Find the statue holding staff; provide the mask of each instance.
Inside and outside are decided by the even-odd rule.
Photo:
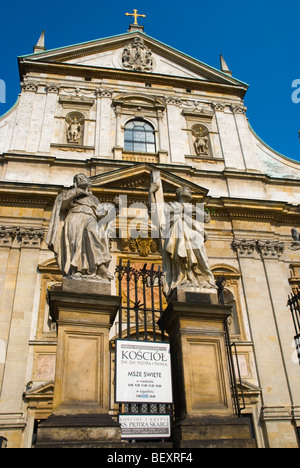
[[[159,214],[159,207],[163,201],[163,196],[159,182],[159,178],[156,174],[151,184],[149,195],[149,203],[151,214],[158,218],[161,243],[164,278],[164,293],[168,298],[177,287],[185,290],[216,289],[214,277],[210,269],[205,247],[205,243],[207,236],[203,224],[210,221],[210,216],[191,204],[192,196],[190,189],[186,186],[178,188],[177,193],[177,201],[169,203],[164,203],[164,211],[163,216]]]

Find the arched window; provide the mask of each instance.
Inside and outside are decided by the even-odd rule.
[[[144,152],[149,153],[156,153],[155,134],[153,126],[147,122],[141,119],[135,119],[127,123],[125,127],[124,142],[124,151]]]

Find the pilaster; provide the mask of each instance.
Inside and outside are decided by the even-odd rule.
[[[283,262],[284,248],[284,243],[273,239],[239,240],[235,239],[231,245],[237,254],[244,285],[248,308],[249,322],[255,346],[256,363],[262,390],[262,406],[261,419],[265,425],[270,447],[298,447],[293,421],[292,409],[294,404],[294,397],[299,398],[298,386],[293,385],[293,375],[299,372],[299,365],[295,366],[292,361],[292,350],[291,345],[293,333],[293,327],[286,308],[286,303],[289,291],[289,287]]]

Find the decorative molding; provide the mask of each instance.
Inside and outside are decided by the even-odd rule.
[[[25,91],[36,92],[38,88],[38,84],[37,86],[36,84],[31,82],[26,82],[28,83],[21,83],[22,92],[23,91]]]
[[[257,240],[256,243],[258,251],[263,257],[281,257],[284,251],[285,247],[283,242],[273,241],[269,240],[265,241]]]
[[[245,239],[239,240],[235,239],[232,243],[232,248],[240,255],[249,255],[253,254],[256,250],[262,257],[275,258],[280,258],[284,251],[285,247],[283,242],[274,241],[270,240],[262,241],[264,240],[249,240]]]
[[[224,112],[226,105],[227,104],[217,103],[213,102],[212,105],[212,109],[213,107],[214,111]]]
[[[18,228],[14,227],[10,227],[0,226],[0,246],[11,247],[12,244],[17,234],[18,230]]]
[[[27,228],[19,228],[18,231],[18,237],[21,244],[21,247],[40,247],[45,235],[45,229]]]
[[[231,109],[233,113],[238,114],[246,114],[247,109],[248,108],[244,106],[232,105],[231,104]]]
[[[16,240],[16,247],[32,247],[36,248],[40,247],[45,235],[45,229],[41,228],[31,228],[17,227],[5,226],[1,225],[0,228],[0,246],[9,247],[13,245],[14,240]]]
[[[97,98],[109,98],[111,99],[113,95],[114,91],[109,89],[97,88],[99,89],[95,89],[94,93]]]
[[[60,104],[71,104],[77,106],[86,106],[90,107],[94,104],[94,100],[93,98],[89,98],[82,96],[67,96],[63,95],[65,96],[60,96],[59,100]]]
[[[166,97],[165,99],[165,103],[168,105],[174,105],[179,107],[181,106],[183,101],[182,100],[181,98],[173,97]]]
[[[235,239],[232,243],[232,247],[238,254],[243,255],[250,255],[254,253],[256,245],[256,241],[254,240],[246,240],[248,239],[237,240]]]
[[[279,406],[274,406],[266,407],[266,406],[261,408],[261,412],[260,419],[263,421],[273,421],[292,420],[293,418],[289,407]]]
[[[46,91],[47,93],[58,94],[60,90],[60,87],[55,85],[50,85],[46,87]]]
[[[62,92],[60,94],[59,101],[62,105],[66,105],[85,106],[90,107],[94,104],[95,100],[95,95],[93,91],[86,91],[86,93],[85,93],[79,88],[71,89],[70,91],[65,88],[65,89],[61,88]]]

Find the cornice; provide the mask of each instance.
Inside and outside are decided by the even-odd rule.
[[[242,85],[247,89],[249,85],[191,56],[140,31],[135,30],[113,36],[80,43],[41,52],[37,54],[30,54],[19,57],[20,63],[25,59],[29,59],[33,61],[38,61],[66,62],[81,57],[85,57],[101,53],[107,51],[114,51],[125,47],[133,40],[138,37],[149,47],[151,51],[162,57],[169,59],[173,62],[181,65],[185,68],[196,73],[201,72],[201,76],[207,76],[211,81],[215,81]]]
[[[88,77],[101,79],[103,78],[136,82],[148,82],[165,85],[169,84],[171,87],[207,90],[212,91],[222,90],[221,92],[231,95],[236,95],[242,99],[247,91],[246,85],[230,83],[215,82],[207,80],[201,80],[197,78],[182,77],[172,75],[172,76],[154,73],[142,72],[135,72],[119,69],[78,65],[74,64],[58,63],[44,61],[37,62],[33,60],[22,58],[19,63],[20,71],[20,79],[23,83],[26,74],[30,72],[41,73],[47,73],[55,75],[62,75]]]
[[[218,220],[227,219],[234,219],[270,222],[296,226],[300,225],[300,208],[285,202],[231,198],[215,198],[206,196],[204,200],[205,205],[210,211],[212,219]],[[0,204],[8,204],[20,206],[40,206],[44,207],[51,206],[58,193],[67,188],[62,185],[41,184],[20,182],[0,181]],[[96,196],[100,198],[107,197],[112,199],[115,194],[115,188],[107,187],[93,187]],[[148,190],[144,189],[133,190],[131,187],[123,189],[121,193],[127,193],[132,196],[147,200],[148,194]]]
[[[226,169],[222,171],[197,169],[199,168],[189,165],[161,163],[154,165],[158,168],[161,168],[171,172],[178,172],[195,177],[203,177],[218,178],[222,177],[225,179],[234,178],[251,181],[254,180],[270,184],[279,185],[287,185],[299,187],[300,179],[291,178],[285,177],[284,179],[270,176],[259,172],[230,170]],[[69,166],[88,167],[106,166],[123,167],[135,165],[132,161],[128,161],[109,158],[97,158],[92,156],[83,160],[72,160],[47,154],[26,154],[14,151],[0,154],[0,163],[10,160],[19,160],[23,162],[27,161],[54,164],[61,164]]]

